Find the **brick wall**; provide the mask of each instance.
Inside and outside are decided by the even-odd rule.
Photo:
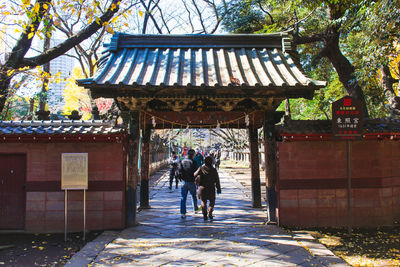
[[[292,226],[329,226],[338,227],[347,225],[347,174],[346,143],[342,141],[297,141],[293,142],[282,142],[278,144],[279,153],[278,182],[279,221],[281,225]],[[351,141],[351,156],[352,197],[351,201],[354,226],[366,226],[391,225],[400,222],[400,142],[388,140]]]
[[[125,224],[125,210],[124,158],[122,144],[118,143],[39,143],[35,144],[27,143],[9,143],[0,145],[0,153],[21,153],[26,154],[27,161],[26,182],[26,202],[25,231],[30,232],[64,232],[64,191],[61,191],[61,153],[88,153],[89,189],[86,195],[86,209],[87,213],[86,228],[90,230],[123,228]],[[68,191],[68,231],[83,231],[83,191],[78,191]]]

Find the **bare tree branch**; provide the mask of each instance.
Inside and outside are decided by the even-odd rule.
[[[317,42],[324,41],[325,34],[320,33],[309,36],[303,36],[293,35],[293,44],[297,45],[300,44],[305,44]]]
[[[271,13],[264,9],[260,0],[257,0],[258,5],[261,11],[268,15],[270,17],[271,23],[272,24],[274,24],[274,20],[271,14]]]
[[[161,28],[159,27],[158,23],[155,19],[153,15],[153,12],[156,7],[157,9],[158,3],[159,5],[160,0],[157,0],[157,2],[154,2],[154,0],[149,1],[153,3],[154,3],[154,4],[150,11],[149,12],[149,16],[152,21],[153,21],[154,25],[155,26],[159,33],[160,34],[162,34],[163,33]]]
[[[145,15],[144,21],[143,23],[142,34],[145,34],[146,32],[147,27],[149,18],[152,20],[154,25],[159,33],[162,34],[162,31],[154,17],[152,13],[152,12],[158,5],[160,0],[157,0],[157,2],[152,1],[154,0],[149,0],[149,1],[147,6],[144,0],[140,0],[140,1],[145,9],[146,10]],[[153,5],[151,8],[151,4],[153,3]]]
[[[222,17],[220,17],[218,10],[217,5],[216,5],[214,0],[210,1],[211,0],[203,0],[204,2],[208,4],[210,8],[212,8],[214,15],[216,19],[216,24],[215,24],[213,29],[212,29],[208,32],[212,34],[216,32],[220,24],[227,13],[228,12],[224,12]],[[226,7],[226,4],[224,0],[225,5]]]
[[[157,7],[157,8],[160,14],[160,16],[164,26],[167,30],[168,34],[172,33],[171,32],[167,23],[164,17],[163,11],[162,10],[159,6],[158,4]]]
[[[192,0],[192,3],[195,8],[200,21],[201,27],[202,25],[203,33],[207,33],[207,30],[204,24],[204,22],[203,18],[202,13],[199,9],[198,5],[196,4],[195,0]]]
[[[188,20],[190,25],[192,29],[191,33],[193,33],[195,30],[191,17],[191,13],[190,10],[187,5],[185,1],[186,0],[182,0],[182,2],[188,14]]]

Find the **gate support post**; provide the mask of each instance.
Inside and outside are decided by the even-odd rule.
[[[149,180],[150,158],[150,143],[151,129],[149,125],[145,125],[145,129],[143,129],[142,143],[141,156],[141,170],[140,175],[141,173],[140,182],[140,209],[147,209],[151,208],[149,202]]]
[[[255,125],[251,125],[248,129],[250,148],[250,157],[251,177],[252,199],[252,207],[255,208],[260,208],[262,207],[261,200],[261,192],[260,173],[259,164],[258,137],[258,129],[253,126]]]
[[[276,186],[277,178],[277,149],[275,129],[275,124],[280,121],[281,117],[283,116],[284,112],[270,112],[266,111],[264,119],[264,139],[265,143],[264,148],[265,152],[266,180],[267,213],[268,218],[267,222],[271,224],[276,224],[277,222],[276,212],[277,206]]]
[[[120,113],[124,122],[128,127],[128,136],[127,159],[127,170],[126,193],[126,222],[127,226],[133,226],[137,225],[136,218],[137,191],[138,179],[138,165],[139,143],[139,111],[124,111]]]

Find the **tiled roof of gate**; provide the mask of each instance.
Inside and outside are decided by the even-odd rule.
[[[297,66],[286,51],[291,49],[289,39],[283,34],[236,35],[232,34],[228,35],[131,35],[119,33],[113,36],[111,42],[105,45],[108,49],[101,66],[93,78],[77,80],[79,85],[90,88],[97,85],[117,85],[127,87],[213,87],[241,86],[245,88],[257,87],[276,88],[280,87],[317,89],[326,86],[326,82],[313,80],[305,76]]]
[[[105,135],[120,134],[125,130],[123,126],[119,125],[114,125],[113,122],[98,120],[87,121],[65,120],[61,120],[59,121],[0,121],[0,135],[48,135],[87,135]]]

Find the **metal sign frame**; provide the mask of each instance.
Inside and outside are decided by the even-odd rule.
[[[67,240],[68,211],[68,190],[83,190],[83,240],[85,240],[86,234],[86,191],[88,188],[88,153],[62,153],[61,166],[62,166],[61,185],[61,189],[65,191],[64,224],[65,222],[64,229],[65,233],[64,237],[65,243]]]
[[[62,153],[62,163],[61,190],[88,190],[88,153]]]

